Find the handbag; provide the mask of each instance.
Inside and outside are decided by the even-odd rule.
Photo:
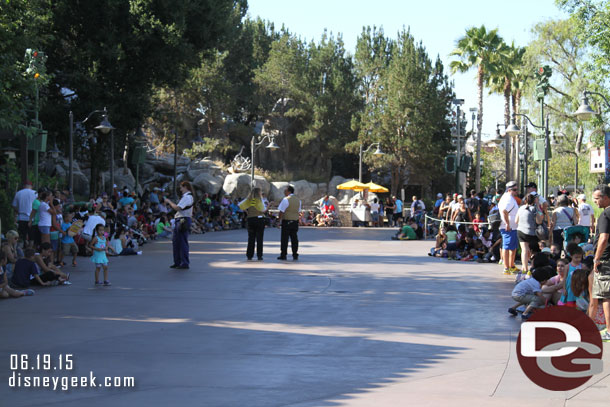
[[[543,223],[544,224],[537,225],[536,230],[536,236],[537,236],[539,240],[547,240],[549,236],[548,230],[547,226]]]

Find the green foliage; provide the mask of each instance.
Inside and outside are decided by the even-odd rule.
[[[358,132],[358,142],[367,145],[373,142],[380,142],[385,153],[382,157],[365,156],[365,160],[372,168],[389,167],[392,180],[390,189],[395,195],[408,175],[409,183],[427,185],[437,177],[443,176],[443,158],[450,146],[450,126],[448,120],[453,92],[439,59],[433,64],[421,43],[417,44],[408,30],[400,31],[395,41],[383,40],[383,31],[365,29],[358,41],[356,63],[361,81],[369,86],[362,91],[368,100],[363,110],[355,118],[351,126]],[[385,51],[391,46],[390,55]],[[421,168],[429,169],[422,173]],[[355,150],[356,144],[350,144]]]

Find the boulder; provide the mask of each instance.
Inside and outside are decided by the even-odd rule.
[[[318,183],[317,186],[317,195],[321,196],[323,198],[328,192],[328,184],[324,183]]]
[[[343,177],[339,176],[333,176],[328,185],[327,194],[333,195],[339,198],[339,192],[343,192],[341,190],[337,190],[336,187],[341,184],[347,181],[347,179]]]
[[[174,167],[174,154],[164,154],[155,157],[154,155],[149,155],[146,160],[145,163],[153,166],[155,170],[161,172],[165,174],[172,174]],[[176,164],[177,166],[177,172],[181,173],[185,172],[190,162],[190,160],[182,155],[178,155]]]
[[[228,174],[224,180],[223,187],[223,192],[234,198],[242,198],[247,196],[250,191],[250,183],[251,179],[249,174],[240,174]],[[270,190],[270,185],[264,177],[255,175],[254,184],[255,187],[260,187],[263,193],[268,194]]]
[[[76,169],[73,173],[73,184],[74,194],[88,197],[90,192],[90,184],[89,179],[79,168],[78,172]]]
[[[309,182],[305,180],[300,180],[298,181],[291,182],[295,190],[295,195],[301,200],[303,205],[309,205],[313,203],[315,195],[317,191],[317,184]]]
[[[287,186],[291,184],[287,182],[271,182],[271,187],[270,192],[268,197],[269,201],[271,201],[278,205],[285,195],[284,196],[284,191]]]
[[[208,194],[213,195],[217,194],[223,187],[224,181],[222,177],[215,176],[207,172],[202,172],[192,181],[192,185],[197,189],[203,192],[207,192]]]
[[[136,181],[134,176],[129,168],[126,169],[122,168],[115,168],[114,173],[114,182],[120,190],[126,187],[132,192],[135,188]],[[102,174],[104,181],[104,190],[108,191],[112,188],[111,181],[110,173],[111,172],[107,171]]]
[[[155,178],[154,177],[156,173],[154,166],[149,163],[145,162],[145,163],[139,165],[139,176],[140,180],[144,179],[149,180],[147,179]]]

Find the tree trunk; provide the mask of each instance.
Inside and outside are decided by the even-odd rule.
[[[480,147],[482,131],[483,123],[483,99],[484,77],[484,71],[481,65],[479,65],[478,70],[477,80],[478,92],[478,106],[477,129],[477,149],[476,162],[475,185],[477,193],[480,192],[480,176],[481,172],[480,163]]]

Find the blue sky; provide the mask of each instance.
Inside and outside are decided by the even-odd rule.
[[[450,60],[449,54],[455,47],[457,39],[463,36],[466,28],[483,24],[489,29],[498,28],[501,36],[509,43],[514,40],[516,45],[525,46],[531,39],[531,29],[536,23],[552,19],[564,18],[565,14],[555,6],[554,0],[515,0],[509,1],[485,0],[466,0],[461,2],[445,0],[428,1],[402,0],[379,0],[375,1],[355,0],[249,0],[249,15],[254,18],[258,16],[275,24],[277,28],[284,25],[293,33],[308,41],[319,40],[325,28],[334,34],[341,33],[347,49],[353,54],[357,38],[365,25],[383,27],[386,36],[394,38],[402,26],[409,27],[416,41],[422,41],[432,59],[439,55],[447,68]],[[477,107],[474,69],[465,74],[454,75],[456,96],[465,100],[464,108],[470,121],[469,107]],[[503,122],[503,101],[501,97],[485,95],[483,132],[488,138],[495,134],[496,122]]]

